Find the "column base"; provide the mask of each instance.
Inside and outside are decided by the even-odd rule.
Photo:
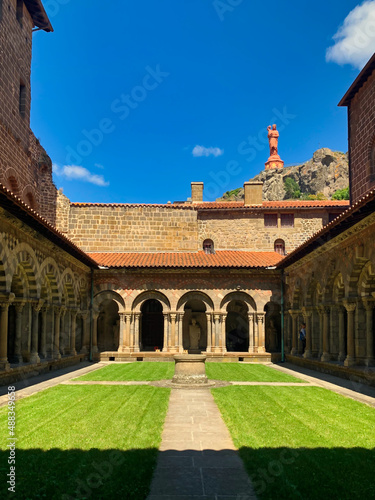
[[[75,349],[71,349],[69,353],[69,354],[74,356],[77,355],[77,351]]]
[[[346,358],[346,357],[345,353],[340,353],[338,357],[338,361],[340,362],[344,362]]]
[[[22,364],[23,362],[23,358],[21,354],[16,355],[18,354],[16,354],[14,360],[15,358],[15,363]]]
[[[62,359],[61,358],[61,356],[60,352],[55,352],[53,355],[53,359],[58,360]]]
[[[45,352],[40,352],[39,355],[40,359],[47,359],[47,353]]]
[[[213,353],[220,353],[222,352],[220,347],[214,347],[213,349]]]
[[[139,347],[134,347],[133,352],[138,353],[136,352],[140,352],[140,351]]]
[[[323,352],[323,353],[320,359],[323,362],[327,362],[331,360],[331,357],[329,353]]]
[[[99,351],[97,346],[93,346],[92,349],[92,353],[98,353]]]
[[[80,354],[88,354],[89,350],[87,346],[83,346],[80,351]]]
[[[31,353],[30,358],[30,363],[40,363],[40,359],[37,353]]]
[[[371,358],[367,358],[365,361],[365,366],[368,367],[374,367],[375,365],[375,359]]]
[[[306,350],[304,354],[303,355],[304,358],[306,359],[310,359],[314,356],[312,356],[312,351],[310,350]]]
[[[261,347],[263,346],[259,347],[258,348],[258,353],[265,353],[266,351],[265,347]]]
[[[119,347],[118,352],[121,353],[129,353],[131,352],[130,347]]]
[[[351,357],[352,356],[347,356],[344,362],[344,366],[347,367],[348,367],[352,366],[356,364],[356,362],[355,358]]]
[[[296,348],[292,348],[290,352],[291,355],[294,356],[298,354],[298,350]]]
[[[10,369],[10,365],[8,361],[0,361],[0,370],[9,371]]]

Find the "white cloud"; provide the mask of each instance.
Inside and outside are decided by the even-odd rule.
[[[192,153],[194,157],[200,157],[204,156],[209,157],[207,156],[213,155],[215,158],[224,154],[224,150],[217,147],[207,147],[209,148],[199,145],[197,145],[193,148]]]
[[[52,169],[54,174],[58,176],[63,177],[68,180],[75,180],[92,183],[98,186],[108,186],[109,182],[105,181],[104,177],[101,175],[92,174],[89,170],[83,167],[73,165],[60,167],[56,164],[54,164]]]
[[[95,162],[94,166],[100,169],[104,169],[104,166],[102,164],[96,163]]]
[[[333,38],[336,44],[326,50],[326,60],[341,64],[350,64],[361,70],[375,51],[375,0],[368,0],[353,9],[346,18]]]

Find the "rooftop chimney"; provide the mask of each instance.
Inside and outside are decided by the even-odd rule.
[[[263,182],[244,182],[244,206],[255,205],[261,205],[263,200]]]
[[[203,191],[204,183],[202,182],[192,182],[191,185],[191,190],[192,196],[191,194],[191,199],[193,203],[199,203],[203,202]]]

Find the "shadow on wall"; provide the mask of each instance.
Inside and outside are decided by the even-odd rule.
[[[208,499],[218,494],[242,500],[252,500],[251,492],[244,491],[236,480],[235,468],[238,464],[237,454],[233,450],[177,451],[171,450],[158,453],[157,449],[137,449],[122,451],[113,449],[103,450],[93,449],[86,451],[75,449],[65,451],[58,449],[45,451],[38,449],[24,450],[16,448],[16,494],[4,491],[6,486],[2,481],[2,498],[30,499],[34,498],[63,499],[77,499],[98,498],[103,499],[122,498],[140,500],[147,498],[157,459],[162,466],[155,475],[154,486],[169,498],[179,494],[191,498],[193,494],[203,495],[203,486]],[[373,469],[375,451],[361,448],[317,448],[313,449],[299,448],[267,448],[253,449],[244,447],[238,450],[252,481],[255,493],[260,500],[283,499],[287,500],[304,498],[311,500],[332,499],[349,500],[375,497],[375,486],[373,480]],[[1,451],[2,472],[9,473],[7,462],[10,451]]]

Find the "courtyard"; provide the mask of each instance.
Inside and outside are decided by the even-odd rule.
[[[276,365],[262,365],[242,363],[207,363],[207,375],[214,380],[232,382],[229,386],[211,389],[179,390],[153,386],[156,381],[170,379],[173,375],[173,363],[103,363],[79,369],[47,382],[51,386],[24,398],[39,388],[22,389],[22,383],[16,384],[19,396],[16,402],[16,497],[11,492],[9,498],[127,498],[131,499],[204,498],[257,498],[261,499],[286,498],[329,498],[346,499],[374,497],[373,471],[375,440],[375,399],[359,393],[371,394],[371,388],[353,386],[345,389],[343,380],[331,391],[323,376],[310,377]],[[1,396],[0,425],[7,429],[7,400]],[[1,446],[2,462],[4,470],[9,453],[4,439]]]

